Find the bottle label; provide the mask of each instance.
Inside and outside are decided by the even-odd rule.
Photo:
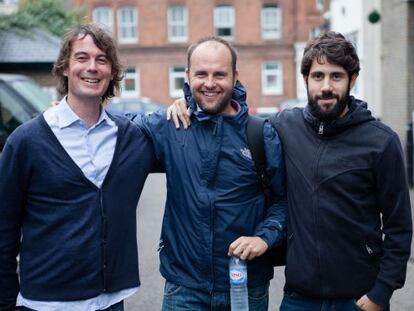
[[[247,283],[247,269],[242,267],[237,268],[239,269],[231,269],[229,273],[230,275],[230,283],[234,285],[245,284]]]

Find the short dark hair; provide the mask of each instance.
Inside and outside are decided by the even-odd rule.
[[[229,50],[231,54],[232,67],[233,75],[236,71],[237,61],[237,52],[235,48],[227,41],[219,37],[215,36],[208,36],[210,37],[205,37],[192,44],[188,49],[187,52],[187,67],[188,71],[190,69],[191,61],[191,57],[194,51],[197,47],[203,43],[211,41],[217,42],[222,44],[226,46]]]
[[[350,79],[354,74],[358,75],[360,68],[359,59],[355,49],[351,42],[345,39],[343,35],[337,32],[329,31],[313,39],[308,42],[305,48],[301,65],[301,74],[308,77],[310,70],[314,58],[319,63],[323,62],[322,58],[326,57],[327,61],[332,64],[338,65],[344,68]]]
[[[70,29],[64,34],[60,51],[57,59],[53,67],[52,72],[56,77],[58,81],[57,90],[61,96],[68,94],[68,78],[64,75],[64,71],[68,68],[73,42],[79,38],[82,39],[89,35],[91,36],[96,46],[104,52],[105,52],[108,59],[111,64],[113,77],[106,91],[102,97],[102,102],[109,98],[114,96],[120,92],[120,82],[123,78],[123,69],[121,64],[119,58],[115,41],[110,34],[103,29],[94,24],[77,25]]]

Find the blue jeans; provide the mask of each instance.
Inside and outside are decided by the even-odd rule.
[[[162,311],[231,311],[230,298],[230,292],[216,292],[210,293],[174,284],[167,281],[164,288],[164,295],[162,307]],[[249,301],[249,311],[268,311],[268,294],[269,284],[266,285],[248,289]]]
[[[115,304],[101,311],[124,311],[123,301],[120,302]],[[22,311],[37,311],[26,307],[19,307],[19,310]]]
[[[340,299],[326,300],[306,297],[292,292],[286,291],[284,295],[280,308],[280,311],[360,311],[361,309],[356,305],[356,301],[353,299]],[[391,309],[387,308],[383,311],[388,311]]]

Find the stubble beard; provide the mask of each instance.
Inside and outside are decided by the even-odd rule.
[[[214,115],[223,113],[223,111],[227,108],[231,101],[232,93],[231,91],[226,94],[225,95],[222,99],[213,106],[205,105],[201,97],[202,96],[199,96],[195,90],[191,90],[194,97],[196,101],[198,106],[206,113]]]
[[[307,90],[308,100],[309,105],[311,113],[318,119],[321,121],[330,121],[338,119],[342,114],[345,109],[350,103],[350,87],[349,84],[346,92],[341,98],[338,94],[334,94],[331,91],[322,93],[322,96],[316,96],[312,98],[310,94],[309,95],[309,90]],[[321,109],[321,108],[318,104],[318,99],[330,99],[335,97],[336,101],[334,106],[331,110],[327,111]]]

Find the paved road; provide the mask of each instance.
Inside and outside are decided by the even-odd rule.
[[[142,285],[138,292],[126,301],[126,311],[153,311],[160,310],[161,304],[164,280],[159,273],[158,268],[159,263],[157,249],[160,232],[165,196],[165,179],[163,174],[154,174],[149,177],[146,183],[138,208],[138,239],[140,267],[140,276]],[[408,269],[406,285],[403,289],[395,292],[393,297],[391,306],[393,311],[414,311],[414,262],[412,257]],[[272,280],[270,290],[270,311],[277,311],[282,297],[282,291],[284,280],[283,269],[277,268],[275,271],[275,278]]]

